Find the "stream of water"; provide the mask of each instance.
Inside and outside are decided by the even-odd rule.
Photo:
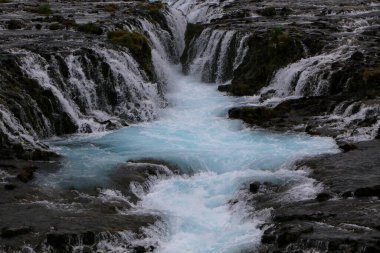
[[[52,185],[70,186],[93,185],[105,185],[108,180],[108,176],[117,165],[131,159],[152,158],[168,161],[181,167],[187,172],[192,172],[190,176],[176,176],[156,182],[138,205],[139,209],[158,211],[164,218],[168,227],[168,236],[161,237],[159,252],[168,253],[209,253],[234,252],[246,247],[252,247],[259,244],[261,232],[256,226],[261,222],[260,218],[247,218],[247,209],[240,206],[233,208],[228,205],[228,201],[236,196],[244,183],[259,181],[286,182],[292,180],[299,182],[299,188],[291,195],[300,198],[313,198],[318,191],[318,187],[300,171],[292,171],[284,169],[284,165],[297,158],[304,156],[330,152],[336,152],[336,144],[331,138],[313,137],[301,134],[283,134],[251,129],[244,126],[240,121],[227,119],[227,109],[238,104],[242,100],[217,93],[216,85],[202,83],[191,77],[182,75],[177,69],[171,67],[171,77],[167,97],[169,106],[161,111],[158,120],[152,122],[133,125],[110,133],[82,136],[78,136],[52,141],[52,145],[68,158],[64,167],[59,173],[51,175],[44,183]]]

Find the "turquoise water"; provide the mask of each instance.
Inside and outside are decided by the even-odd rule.
[[[160,112],[160,117],[156,121],[135,125],[105,134],[97,134],[86,136],[74,136],[70,138],[52,141],[52,145],[68,158],[63,169],[49,178],[48,183],[53,185],[72,186],[78,187],[82,185],[107,185],[109,173],[120,164],[130,159],[151,158],[166,160],[181,166],[184,170],[196,173],[191,176],[179,176],[156,182],[149,193],[145,195],[139,205],[141,209],[159,211],[165,218],[169,235],[159,239],[161,246],[158,252],[171,253],[183,253],[234,252],[246,247],[253,247],[259,243],[261,232],[257,227],[261,219],[243,219],[247,215],[242,207],[233,209],[227,203],[238,191],[242,184],[257,180],[268,181],[304,180],[304,174],[280,169],[282,165],[299,157],[337,151],[335,142],[330,138],[312,137],[301,134],[281,134],[247,128],[239,121],[227,119],[227,110],[243,100],[219,94],[215,85],[205,84],[177,73],[173,69],[172,83],[168,88],[167,98],[170,105]],[[309,184],[304,188],[306,197],[313,194],[313,186]]]

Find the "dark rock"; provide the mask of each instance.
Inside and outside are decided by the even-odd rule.
[[[357,149],[357,146],[355,144],[349,143],[344,143],[340,145],[339,144],[339,148],[343,150],[345,152],[351,151],[352,150]]]
[[[10,20],[6,22],[7,26],[7,28],[11,30],[21,29],[26,25],[20,20],[12,20],[14,19]]]
[[[223,92],[229,92],[230,88],[230,85],[228,84],[226,85],[219,85],[218,87],[218,91]]]
[[[380,198],[380,185],[376,185],[376,186],[360,188],[355,190],[354,195],[356,197],[376,197]]]
[[[39,161],[47,161],[56,160],[61,158],[61,156],[56,153],[52,151],[41,149],[35,149],[33,150],[25,153],[22,158],[26,160]]]
[[[1,229],[1,237],[6,238],[10,238],[30,233],[32,230],[32,228],[30,227],[21,227],[17,228],[5,227]]]
[[[249,191],[254,194],[258,192],[259,189],[261,184],[259,183],[261,182],[253,182],[255,183],[251,183],[249,186]]]
[[[21,181],[25,183],[26,183],[33,179],[34,177],[34,173],[37,169],[38,168],[34,166],[30,166],[23,169],[21,173],[17,175],[17,178]]]
[[[287,7],[283,7],[280,12],[280,15],[283,16],[287,16],[291,14],[292,14],[293,11],[291,11],[293,10]]]
[[[323,192],[324,193],[319,193],[316,198],[316,200],[320,202],[325,201],[326,201],[332,198],[332,197],[329,193]]]
[[[140,246],[136,246],[138,247],[134,247],[134,252],[137,253],[146,253],[147,252],[145,248],[146,247]]]
[[[73,240],[72,240],[75,235],[62,234],[56,233],[48,233],[46,237],[47,239],[46,244],[56,249],[67,249],[70,247],[69,243],[74,243]]]
[[[348,198],[353,197],[353,192],[351,191],[347,191],[343,193],[342,196],[344,198]]]
[[[279,247],[283,247],[288,245],[297,241],[300,236],[305,233],[309,233],[313,232],[313,227],[311,226],[304,227],[295,225],[287,227],[286,226],[281,229],[282,230],[277,239],[277,245],[278,243]]]
[[[351,59],[355,61],[362,61],[364,58],[364,54],[358,51],[356,51],[356,52],[352,54]]]
[[[257,13],[263,16],[270,17],[276,16],[277,13],[275,8],[273,7],[268,7],[261,9],[257,11]]]
[[[16,187],[16,185],[12,184],[6,184],[5,186],[4,184],[4,189],[7,190],[14,190]]]

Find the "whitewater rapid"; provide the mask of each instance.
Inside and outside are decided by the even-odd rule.
[[[108,176],[119,164],[132,159],[151,158],[168,161],[181,167],[184,171],[185,175],[159,180],[154,183],[148,194],[141,195],[142,199],[137,205],[137,209],[146,212],[159,212],[164,220],[166,232],[161,235],[154,235],[159,242],[158,252],[167,253],[220,253],[234,252],[247,248],[251,249],[259,244],[262,232],[258,227],[266,217],[263,215],[253,218],[249,216],[248,208],[243,205],[229,206],[228,201],[245,193],[241,189],[247,189],[247,184],[254,181],[268,181],[280,183],[295,181],[298,188],[288,194],[290,198],[314,198],[320,189],[303,171],[291,171],[286,169],[286,164],[299,157],[337,151],[335,142],[331,138],[313,137],[301,134],[282,134],[247,128],[240,121],[227,119],[227,109],[243,102],[244,98],[235,98],[218,93],[216,85],[203,83],[191,77],[182,75],[179,70],[172,68],[166,97],[169,105],[159,113],[158,120],[130,126],[113,132],[83,136],[73,136],[69,138],[51,141],[50,144],[67,158],[63,169],[47,178],[43,183],[62,187],[89,185],[112,187],[109,183]]]

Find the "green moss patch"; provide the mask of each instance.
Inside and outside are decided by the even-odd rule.
[[[153,79],[153,71],[152,60],[151,49],[149,45],[148,41],[145,36],[137,32],[131,32],[119,29],[119,30],[108,32],[107,35],[108,40],[112,43],[128,48],[132,55],[144,70],[149,78]]]
[[[50,15],[54,12],[51,9],[49,4],[41,4],[35,7],[26,9],[27,11],[42,15]]]
[[[103,33],[103,29],[98,25],[90,22],[90,23],[85,24],[81,24],[77,25],[77,30],[81,32],[88,33],[86,34],[101,35]]]

